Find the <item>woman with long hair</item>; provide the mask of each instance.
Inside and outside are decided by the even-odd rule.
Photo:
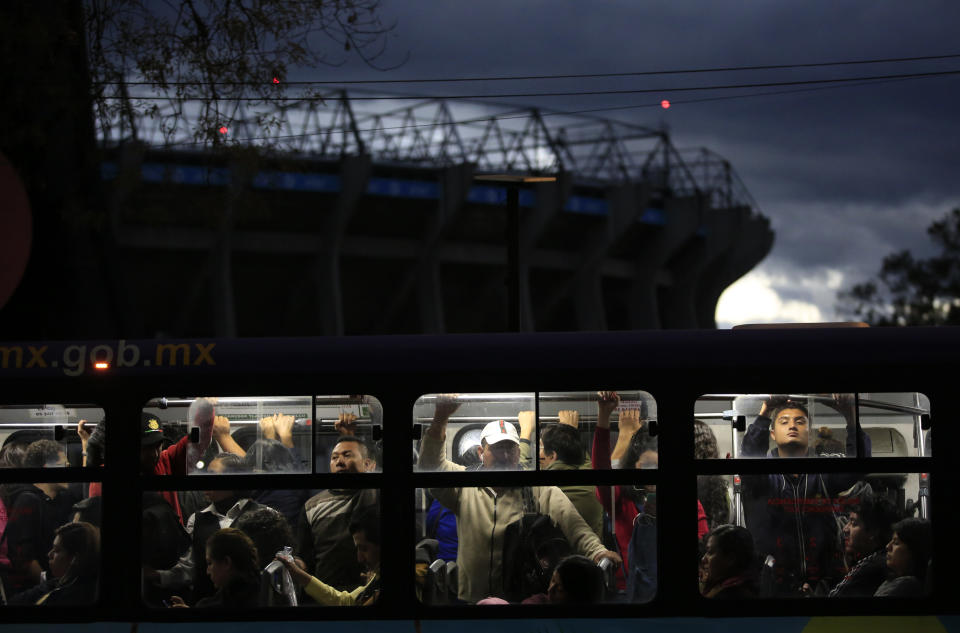
[[[886,547],[886,562],[889,578],[878,587],[875,596],[901,597],[921,597],[927,593],[926,582],[931,551],[931,531],[929,521],[916,518],[907,518],[892,525],[892,537]]]
[[[56,529],[52,547],[48,554],[50,573],[48,577],[38,585],[11,598],[10,604],[27,605],[61,606],[88,605],[95,603],[97,595],[100,564],[100,530],[95,526],[86,522],[72,522],[63,525]]]
[[[214,533],[207,541],[206,548],[207,573],[217,591],[214,595],[199,600],[194,607],[235,607],[245,608],[259,606],[259,577],[258,556],[256,548],[250,537],[237,528],[222,528]],[[171,596],[170,600],[172,608],[187,608],[188,606],[180,596]]]
[[[704,509],[709,529],[713,529],[730,521],[730,514],[729,491],[726,477],[717,475],[703,475],[697,477],[697,496]],[[709,425],[700,420],[694,420],[695,434],[695,459],[716,459],[720,458],[717,439]]]
[[[736,599],[753,598],[757,596],[755,572],[754,568],[756,564],[753,538],[746,528],[728,524],[715,527],[706,537],[706,551],[699,564],[699,581],[701,593],[704,597],[715,599]]]

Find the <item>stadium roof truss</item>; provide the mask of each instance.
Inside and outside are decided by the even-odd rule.
[[[757,212],[757,205],[727,160],[706,148],[677,150],[666,131],[594,116],[482,102],[439,98],[401,98],[391,95],[330,90],[301,99],[276,102],[238,99],[204,102],[131,94],[128,105],[109,109],[111,114],[98,116],[98,139],[106,147],[134,140],[159,149],[206,152],[217,146],[257,146],[279,155],[324,159],[367,154],[376,162],[438,168],[467,162],[476,165],[476,173],[572,174],[576,180],[595,184],[642,182],[669,194],[705,196],[712,208],[748,207]]]

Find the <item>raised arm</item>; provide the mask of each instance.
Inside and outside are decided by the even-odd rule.
[[[579,433],[579,412],[576,410],[562,410],[558,412],[559,424],[569,426]],[[588,470],[592,468],[592,455],[586,455],[579,465],[579,468]]]
[[[768,416],[769,412],[769,401],[764,401],[757,417],[748,427],[741,442],[741,455],[745,457],[765,457],[769,448],[770,428],[771,420]]]
[[[616,565],[622,565],[622,560],[617,553],[606,549],[603,544],[562,491],[558,488],[550,486],[539,488],[539,496],[541,503],[541,509],[553,519],[563,532],[571,546],[580,554],[588,557],[598,563],[604,559],[609,559]]]
[[[463,466],[450,461],[445,458],[444,451],[447,425],[451,416],[460,407],[455,395],[440,394],[437,399],[433,420],[423,435],[418,463],[421,470],[464,470]]]
[[[607,470],[611,469],[610,435],[610,420],[612,413],[619,404],[619,395],[613,391],[600,391],[598,395],[598,416],[597,425],[594,433],[591,454],[591,460],[593,468]]]
[[[296,585],[303,587],[306,593],[316,600],[319,604],[327,606],[352,606],[356,604],[356,600],[364,587],[363,585],[351,591],[341,591],[321,581],[296,565],[295,561],[276,555],[275,560],[282,562],[290,574],[291,578]]]
[[[242,447],[234,440],[230,432],[230,424],[229,419],[224,416],[215,416],[212,431],[213,437],[223,451],[237,455],[240,457],[244,457],[246,453]]]
[[[293,429],[295,418],[291,415],[277,414],[274,425],[277,433],[277,438],[287,449],[294,449],[293,434]]]
[[[87,467],[87,454],[88,442],[92,432],[86,427],[87,421],[82,419],[78,421],[77,432],[81,442],[82,460],[81,464],[83,467]]]
[[[537,452],[539,447],[533,447],[532,444],[536,422],[535,411],[520,411],[518,414],[518,420],[520,428],[520,444],[521,464],[524,469],[533,469],[533,454]]]
[[[446,459],[444,453],[446,429],[450,416],[460,407],[455,395],[440,394],[437,399],[433,420],[425,432],[421,444],[418,465],[421,470],[464,471],[465,467]],[[442,504],[451,510],[457,513],[460,493],[460,488],[432,488],[427,491]]]
[[[347,412],[339,412],[337,421],[335,423],[335,429],[342,435],[356,436],[357,432],[357,417],[355,414]]]
[[[625,455],[633,437],[640,429],[642,425],[640,417],[640,411],[637,409],[625,409],[620,412],[618,424],[618,435],[616,444],[611,457],[615,460],[620,460]],[[625,467],[634,468],[635,464],[629,464]]]
[[[612,469],[611,460],[610,437],[610,420],[612,413],[619,404],[619,395],[614,391],[600,391],[598,395],[598,419],[596,428],[594,432],[591,453],[591,464],[594,470],[608,470]],[[606,513],[612,516],[612,498],[610,486],[597,486],[597,495]]]

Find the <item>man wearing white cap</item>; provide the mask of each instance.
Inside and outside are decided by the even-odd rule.
[[[430,489],[429,493],[457,515],[458,551],[458,598],[473,603],[490,596],[504,597],[503,564],[504,532],[507,526],[521,518],[524,511],[522,488],[459,488]],[[554,486],[536,486],[531,489],[541,514],[549,515],[562,531],[574,552],[587,556],[596,562],[606,558],[618,565],[622,562],[617,554],[606,549],[561,490]],[[520,470],[520,441],[518,432],[512,423],[502,420],[487,423],[482,432],[479,452],[482,470]],[[419,459],[420,470],[463,471],[465,467],[444,458],[444,451],[447,422],[459,405],[454,396],[440,396],[437,401],[433,422],[424,434]]]
[[[520,442],[518,432],[513,424],[501,419],[488,423],[481,432],[481,443],[478,450],[482,464],[482,469],[503,470],[518,470],[520,457]]]

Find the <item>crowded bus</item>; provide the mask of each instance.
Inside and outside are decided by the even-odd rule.
[[[945,455],[931,446],[935,406],[946,402],[957,341],[951,330],[841,330],[680,332],[212,341],[135,341],[4,344],[0,385],[0,607],[9,621],[66,621],[319,620],[537,619],[563,617],[636,618],[775,616],[949,614],[946,576],[955,556],[935,500],[955,483]],[[948,421],[937,426],[938,446],[948,445],[954,431]]]

